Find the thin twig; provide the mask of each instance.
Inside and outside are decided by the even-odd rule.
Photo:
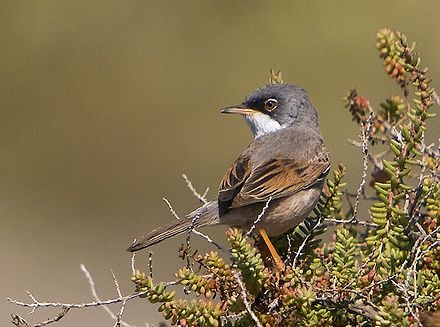
[[[120,292],[120,287],[117,279],[112,269],[111,272],[114,282],[115,286],[115,287],[117,291],[119,297],[122,297],[121,290]]]
[[[173,208],[170,202],[164,197],[162,198],[163,200],[167,205],[168,206],[171,213],[174,217],[176,219],[181,219],[177,214]]]
[[[292,267],[293,271],[295,269],[300,256],[302,251],[306,245],[309,240],[310,239],[314,237],[313,233],[323,222],[325,218],[323,212],[321,212],[317,218],[316,224],[311,228],[309,232],[304,238],[297,251],[293,261],[292,263]],[[331,197],[327,198],[325,203],[324,206],[325,206],[329,203],[330,199],[330,198]]]
[[[12,299],[8,297],[6,300],[11,303],[24,307],[32,308],[42,308],[55,307],[53,308],[62,307],[69,307],[69,309],[79,309],[91,307],[96,307],[113,304],[121,303],[125,300],[128,301],[132,299],[137,298],[147,293],[147,291],[143,292],[137,292],[126,296],[105,300],[101,301],[97,301],[82,303],[71,303],[49,302],[36,302],[28,303]],[[177,283],[171,282],[165,285],[174,285]]]
[[[70,309],[70,308],[63,307],[62,309],[57,315],[46,320],[38,323],[31,326],[25,319],[18,315],[14,314],[13,313],[11,323],[16,326],[19,327],[42,327],[52,323],[57,322],[63,318],[67,313]]]
[[[208,235],[201,232],[196,229],[195,228],[192,232],[196,235],[197,235],[203,238],[208,242],[213,245],[218,249],[224,251],[222,252],[227,252],[227,250],[225,249],[220,245],[216,242],[210,237]]]
[[[198,217],[197,215],[193,218],[192,222],[191,227],[188,233],[187,238],[187,247],[189,247],[190,236],[192,232],[193,233],[203,238],[210,243],[217,247],[219,250],[226,251],[226,250],[217,243],[212,240],[209,236],[195,229],[194,226],[195,221]],[[189,179],[186,174],[181,174],[184,179],[186,183],[188,188],[192,191],[193,195],[202,203],[207,205],[208,201],[206,197],[210,187],[206,188],[205,192],[202,194],[199,193],[192,184],[192,183]],[[163,198],[169,207],[173,215],[174,215],[176,219],[180,219],[179,218],[175,211],[173,210],[171,205],[169,201],[164,198]]]
[[[150,251],[149,253],[148,260],[148,269],[150,278],[153,278],[153,252]]]
[[[95,284],[90,273],[89,272],[86,268],[85,265],[81,264],[80,267],[83,272],[89,283],[93,298],[98,302],[102,302],[99,297],[96,291]],[[133,325],[131,325],[123,321],[120,321],[120,318],[111,311],[107,305],[103,304],[102,306],[104,310],[108,313],[113,320],[118,321],[118,319],[120,324],[126,327],[133,327]],[[119,297],[117,298],[123,298],[119,288],[119,285],[115,276],[112,271],[112,273],[113,277]],[[123,304],[128,300],[122,300]]]
[[[194,228],[189,229],[189,233],[192,233],[199,236],[203,238],[208,242],[213,245],[218,249],[223,251],[226,252],[226,250],[220,245],[213,240],[207,235],[201,232]],[[163,196],[163,200],[167,205],[171,213],[175,219],[181,219],[174,209],[169,201],[164,197]],[[197,214],[193,219],[194,223],[197,216]],[[187,245],[189,245],[188,238],[187,236]]]
[[[254,221],[252,225],[246,234],[248,236],[250,236],[258,223],[259,223],[264,216],[266,212],[266,211],[269,207],[269,205],[272,199],[271,195],[268,200],[266,202],[260,213]]]
[[[307,243],[309,239],[310,239],[312,234],[310,232],[304,239],[301,244],[298,248],[297,252],[294,258],[292,265],[292,269],[295,269],[300,256],[303,249]],[[322,222],[321,218],[320,220],[318,220],[317,224],[315,227],[321,224]]]
[[[121,308],[117,315],[116,316],[117,319],[116,319],[114,327],[120,327],[121,325],[121,320],[125,307],[127,301],[123,301],[122,304]],[[118,281],[112,269],[111,271],[116,289],[119,297],[122,297]]]
[[[355,202],[352,215],[349,221],[357,221],[357,218],[356,218],[360,200],[360,195],[364,192],[364,188],[366,181],[368,166],[369,159],[368,154],[369,154],[368,149],[368,143],[372,125],[372,120],[374,117],[374,112],[371,112],[366,122],[361,124],[360,140],[361,140],[362,147],[363,161],[363,165],[361,181],[357,190]]]
[[[132,253],[131,262],[131,267],[132,273],[135,273],[135,260],[136,262],[135,258],[136,254],[135,252]]]
[[[355,220],[349,219],[345,220],[339,219],[325,218],[325,222],[326,222],[333,225],[344,224],[351,224],[358,225],[366,227],[372,227],[376,228],[380,226],[377,224],[365,221]]]
[[[287,234],[286,236],[288,244],[287,253],[286,265],[289,265],[292,259],[292,243],[291,234]]]
[[[121,308],[117,315],[117,319],[115,323],[114,327],[120,327],[122,323],[121,318],[125,309],[125,308],[127,301],[128,300],[124,300],[122,303]]]
[[[205,197],[209,190],[209,188],[208,187],[202,196],[200,193],[199,194],[192,184],[192,182],[188,179],[187,175],[183,174],[182,175],[186,183],[188,188],[192,191],[193,195],[202,203],[204,204],[208,203],[208,201]]]
[[[261,323],[255,313],[252,311],[251,306],[247,298],[247,293],[244,285],[241,279],[241,272],[239,271],[232,270],[232,272],[241,290],[241,293],[242,299],[247,311],[258,327],[263,327]]]
[[[188,250],[190,248],[190,244],[191,236],[193,233],[195,229],[195,223],[198,218],[199,218],[199,213],[195,214],[191,221],[191,224],[189,229],[188,229],[186,241],[186,246]]]
[[[69,308],[64,307],[57,315],[42,322],[33,325],[33,327],[42,327],[52,323],[57,322],[63,318],[68,312],[71,309]]]

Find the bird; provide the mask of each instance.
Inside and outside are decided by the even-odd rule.
[[[319,128],[317,112],[304,89],[296,85],[285,83],[269,83],[247,96],[241,104],[223,108],[220,113],[229,114],[237,114],[243,116],[253,134],[254,139],[229,168],[220,182],[217,197],[191,212],[185,217],[158,228],[135,240],[127,250],[134,252],[180,234],[187,233],[196,228],[220,224],[258,231],[266,244],[277,266],[283,266],[283,262],[270,241],[270,236],[280,235],[297,226],[309,215],[318,201],[327,175],[330,169],[330,158]],[[258,222],[256,219],[265,207],[264,215]]]

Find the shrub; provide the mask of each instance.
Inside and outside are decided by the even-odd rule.
[[[440,178],[439,150],[425,144],[426,122],[435,115],[429,111],[438,99],[424,68],[420,68],[420,59],[413,44],[409,44],[404,34],[383,28],[377,33],[376,46],[384,63],[385,71],[401,88],[402,95],[392,95],[381,104],[380,108],[373,110],[369,100],[355,89],[350,90],[345,99],[345,107],[360,127],[360,142],[352,142],[360,148],[363,158],[362,179],[356,193],[351,196],[343,179],[347,169],[341,163],[329,179],[313,214],[292,231],[273,240],[284,257],[286,265],[281,271],[261,255],[253,240],[244,232],[231,227],[226,233],[229,243],[229,261],[223,258],[226,253],[210,252],[203,256],[183,252],[183,256],[193,264],[176,272],[176,282],[194,295],[195,299],[191,301],[179,299],[161,283],[157,284],[143,273],[136,271],[132,278],[138,291],[152,303],[159,303],[159,310],[174,324],[185,326],[344,326],[352,325],[383,326],[416,326],[436,315],[440,306],[440,252],[439,248]],[[332,238],[323,242],[320,238],[330,225]],[[369,206],[368,212],[361,214],[359,209],[361,202]],[[272,72],[270,82],[280,82],[280,75]]]

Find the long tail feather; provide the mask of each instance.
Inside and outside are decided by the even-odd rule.
[[[217,201],[212,201],[195,210],[183,219],[176,220],[169,224],[158,228],[150,232],[139,239],[134,241],[132,245],[126,251],[134,252],[160,242],[167,239],[189,231],[190,229],[195,228],[218,224],[219,222],[218,208]]]

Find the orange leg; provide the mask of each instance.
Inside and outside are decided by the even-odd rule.
[[[269,237],[266,232],[262,227],[261,229],[260,227],[259,232],[267,246],[273,258],[278,269],[281,270],[284,268],[284,264],[281,258],[278,254],[272,243],[269,238]]]

